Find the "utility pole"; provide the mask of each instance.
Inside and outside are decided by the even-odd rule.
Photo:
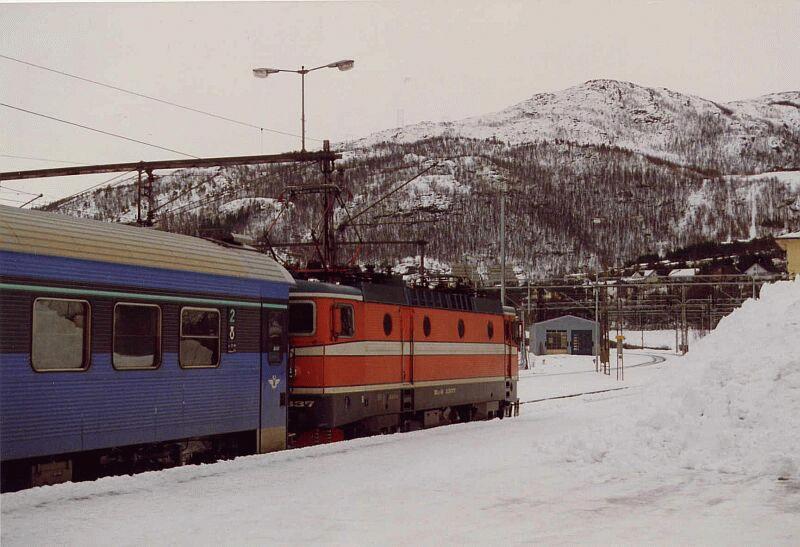
[[[501,306],[505,306],[506,298],[506,260],[505,237],[505,202],[507,186],[506,180],[503,178],[501,189],[501,200],[500,207],[501,211],[500,218],[500,232],[501,254]]]
[[[601,349],[600,327],[599,310],[599,286],[598,288],[599,273],[595,272],[594,294],[595,306],[595,327],[597,330],[595,336],[595,356],[596,372],[599,372]]]
[[[688,351],[688,329],[686,313],[686,285],[681,286],[681,353],[684,354]]]
[[[147,168],[143,169],[140,167],[138,171],[137,186],[137,225],[142,226],[153,226],[154,222],[155,204],[154,181],[153,168]],[[147,210],[145,218],[142,218],[142,201],[143,197],[147,202]],[[142,179],[142,172],[146,172],[147,178],[144,183]]]
[[[137,225],[142,225],[141,205],[142,193],[142,180],[141,176],[142,172],[140,168],[138,171],[137,188]]]

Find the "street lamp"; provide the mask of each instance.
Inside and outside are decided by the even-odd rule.
[[[336,68],[340,71],[348,71],[354,67],[354,60],[341,60],[309,69],[307,69],[303,66],[298,70],[267,68],[257,68],[253,69],[253,75],[258,78],[266,78],[271,74],[276,74],[282,72],[289,72],[301,75],[301,127],[302,131],[301,136],[301,143],[302,151],[305,152],[305,129],[304,96],[304,80],[307,73],[324,68]]]

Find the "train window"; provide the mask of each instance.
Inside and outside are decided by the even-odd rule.
[[[285,313],[280,311],[264,310],[262,317],[264,322],[266,339],[264,342],[268,356],[268,360],[271,365],[279,365],[283,363],[283,358],[285,351]]]
[[[458,334],[460,338],[463,338],[465,334],[465,325],[463,319],[459,319],[458,322],[457,328],[458,330]]]
[[[220,359],[220,313],[218,309],[210,308],[201,308],[183,307],[181,312],[179,362],[182,368],[209,368],[218,366]]]
[[[290,335],[313,335],[316,330],[316,316],[315,304],[312,302],[290,302],[288,306],[289,322],[288,330]]]
[[[493,337],[494,333],[494,323],[490,320],[487,324],[487,334],[490,341]]]
[[[350,337],[354,336],[355,327],[354,324],[354,309],[352,305],[348,304],[336,304],[334,307],[334,331],[335,337]]]
[[[383,318],[383,329],[386,336],[390,335],[392,331],[392,318],[390,314],[386,313]]]
[[[431,322],[429,317],[428,316],[424,316],[423,323],[423,332],[425,336],[425,337],[429,337],[431,333]]]
[[[115,369],[153,369],[158,367],[160,363],[161,337],[161,311],[158,305],[125,303],[117,303],[114,307],[113,321],[112,364]]]
[[[32,327],[31,364],[35,371],[79,371],[88,369],[90,358],[90,306],[87,301],[49,298],[36,298],[33,305]]]

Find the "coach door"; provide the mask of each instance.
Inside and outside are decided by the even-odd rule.
[[[413,382],[414,345],[415,335],[414,325],[415,317],[415,312],[413,308],[406,308],[400,310],[404,317],[404,339],[402,345],[402,351],[403,355],[401,381],[404,383],[409,383]],[[403,310],[408,310],[405,314]]]
[[[287,328],[286,311],[262,305],[261,316],[261,391],[259,445],[259,453],[270,452],[286,448],[287,430],[288,383],[287,370],[288,355],[287,348]]]
[[[506,318],[503,318],[504,328],[504,341],[505,375],[507,377],[513,377],[513,361],[512,356],[515,349],[513,345],[514,343],[514,323]]]

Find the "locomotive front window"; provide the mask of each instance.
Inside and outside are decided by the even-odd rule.
[[[35,371],[85,370],[89,364],[90,307],[88,302],[77,300],[38,298],[33,303],[31,363]]]
[[[289,335],[313,335],[316,329],[315,320],[315,306],[313,302],[290,302],[288,306],[289,320]]]
[[[220,311],[213,308],[198,308],[184,307],[181,311],[180,340],[179,363],[182,368],[209,368],[218,366],[220,358]]]
[[[157,305],[118,303],[114,306],[113,326],[112,363],[114,368],[123,370],[140,369],[153,369],[159,366],[161,358],[160,354],[161,346],[161,310]]]

